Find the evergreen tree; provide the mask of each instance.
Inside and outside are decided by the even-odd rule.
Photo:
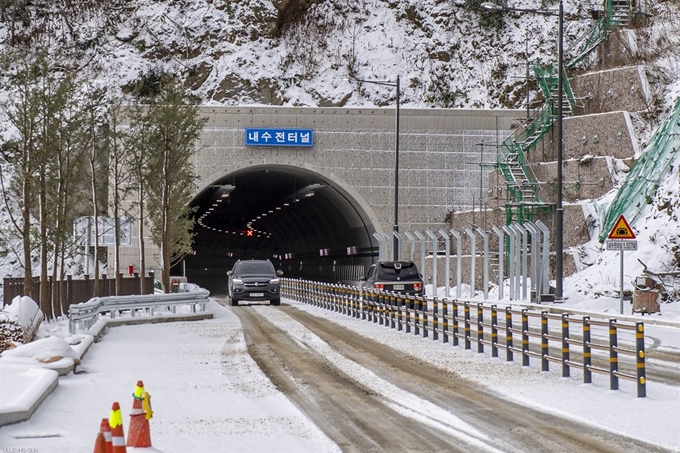
[[[170,76],[165,76],[160,83],[158,93],[151,97],[144,116],[148,134],[146,140],[148,162],[144,184],[148,193],[147,214],[149,221],[152,240],[161,250],[162,282],[167,291],[170,287],[170,272],[172,267],[180,262],[192,250],[194,221],[191,215],[192,211],[189,206],[195,187],[195,178],[193,165],[191,159],[195,152],[196,144],[206,120],[200,117],[197,107],[185,102],[186,94],[180,83]]]

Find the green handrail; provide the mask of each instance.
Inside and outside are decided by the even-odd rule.
[[[558,90],[558,78],[557,76],[558,70],[555,64],[551,64],[544,66],[535,63],[532,67],[533,71],[536,76],[543,95],[548,100],[552,99],[552,93]],[[576,105],[576,100],[565,70],[563,74],[563,88],[567,99],[572,109],[574,109]]]
[[[529,202],[533,205],[540,205],[536,182],[526,163],[526,154],[531,151],[550,129],[556,121],[557,107],[553,100],[553,94],[558,88],[558,68],[553,64],[547,65],[533,64],[533,71],[537,77],[540,88],[546,100],[534,120],[523,129],[518,129],[501,143],[498,159],[499,170],[505,180],[511,200],[519,205],[516,213],[520,222],[524,217],[525,203]],[[576,107],[576,100],[565,70],[572,68],[582,61],[603,41],[608,37],[614,25],[620,25],[614,23],[614,9],[613,0],[606,0],[604,17],[598,20],[586,39],[582,48],[576,57],[564,64],[563,83],[564,94],[572,110]],[[511,167],[521,167],[524,182],[518,183]],[[507,205],[506,223],[512,222],[514,212],[511,205]],[[532,200],[524,200],[527,192],[531,192]],[[631,7],[630,0],[627,7]]]
[[[610,33],[610,15],[606,12],[605,17],[598,19],[594,27],[591,31],[585,43],[577,56],[573,59],[565,63],[565,68],[569,70],[573,68],[590,55],[590,54],[599,44],[605,40]]]
[[[670,172],[675,155],[680,149],[680,99],[678,99],[673,110],[662,122],[657,128],[637,161],[627,175],[605,215],[602,224],[602,229],[599,236],[600,242],[604,241],[620,215],[624,215],[628,222],[632,224],[640,216],[646,205],[650,203],[660,184],[662,177]]]

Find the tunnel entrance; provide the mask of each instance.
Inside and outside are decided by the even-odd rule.
[[[190,205],[195,208],[194,253],[188,256],[172,272],[174,276],[185,273],[189,281],[196,283],[216,294],[225,294],[227,286],[226,273],[238,259],[270,259],[278,269],[283,269],[285,277],[302,278],[336,282],[355,282],[366,266],[372,263],[378,252],[373,236],[375,229],[364,209],[343,190],[331,181],[311,171],[297,167],[276,165],[264,165],[239,170],[217,180],[198,193]]]

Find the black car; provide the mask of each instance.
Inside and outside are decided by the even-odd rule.
[[[361,288],[366,289],[374,289],[383,291],[394,292],[410,295],[424,296],[424,287],[423,278],[414,262],[410,261],[382,261],[374,264],[369,268],[366,276],[361,278]]]
[[[237,306],[240,300],[257,301],[268,300],[271,305],[280,305],[280,283],[279,278],[284,272],[280,270],[277,271],[271,261],[267,260],[238,260],[231,270],[226,273],[229,275],[229,296],[231,300],[231,305]]]

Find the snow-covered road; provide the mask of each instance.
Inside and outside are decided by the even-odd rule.
[[[535,366],[527,367],[430,340],[296,302],[285,301],[282,307],[258,306],[246,307],[305,352],[338,368],[336,373],[364,388],[365,394],[391,410],[397,417],[410,419],[472,451],[520,451],[525,447],[517,443],[523,430],[529,440],[535,431],[530,420],[543,411],[546,421],[559,417],[565,421],[558,426],[546,422],[542,432],[585,427],[577,439],[587,442],[593,432],[607,431],[602,442],[598,441],[588,447],[592,451],[623,451],[615,442],[623,436],[639,439],[627,445],[625,451],[680,451],[677,422],[680,417],[680,388],[648,382],[648,398],[636,398],[634,383],[622,382],[620,391],[609,391],[607,377],[595,377],[593,384],[583,385],[577,375],[564,379],[554,372],[541,373]],[[92,345],[77,373],[61,377],[58,386],[29,421],[0,428],[0,448],[31,448],[41,453],[52,452],[66,453],[92,450],[101,419],[108,416],[113,402],[121,402],[126,429],[135,383],[141,379],[152,398],[154,416],[150,421],[153,448],[166,453],[193,451],[218,452],[262,451],[273,452],[338,452],[350,447],[337,443],[331,430],[307,414],[304,406],[286,396],[276,379],[272,382],[248,353],[242,324],[236,310],[213,301],[207,307],[215,316],[209,320],[109,328],[100,342]],[[490,442],[488,424],[498,420],[500,433],[507,428],[502,422],[510,417],[494,410],[486,411],[487,423],[452,399],[453,389],[441,401],[431,397],[428,381],[423,381],[422,371],[439,368],[464,395],[479,390],[476,396],[495,395],[500,404],[528,407],[526,424],[507,441],[501,437]],[[408,372],[396,369],[388,375],[358,352],[360,347],[399,351]],[[344,334],[335,338],[324,333],[321,327]],[[409,373],[419,381],[401,384]],[[341,344],[356,341],[352,348]],[[546,439],[558,434],[542,434]]]

